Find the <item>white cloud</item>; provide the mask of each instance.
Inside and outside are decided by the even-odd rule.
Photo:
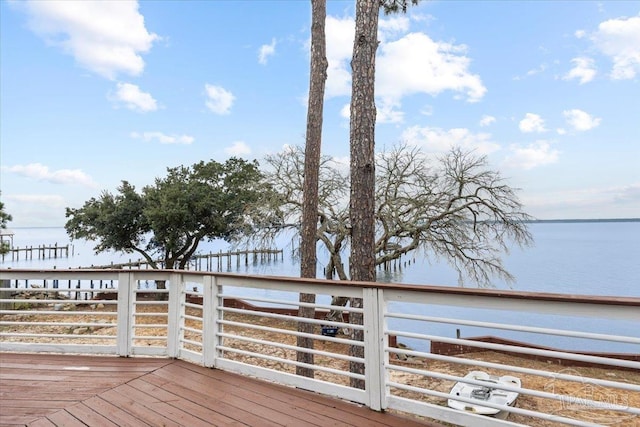
[[[563,76],[563,79],[566,80],[579,79],[579,84],[584,84],[593,80],[597,72],[594,64],[594,60],[590,58],[586,57],[576,57],[570,61],[575,65],[568,73]]]
[[[602,119],[594,117],[587,113],[581,110],[577,109],[573,109],[564,111],[563,114],[567,122],[574,130],[579,131],[586,131],[597,127],[600,123]]]
[[[427,94],[433,96],[445,91],[452,91],[464,97],[470,102],[479,101],[487,91],[479,76],[469,72],[471,61],[466,55],[467,51],[466,46],[434,41],[423,33],[410,33],[398,38],[402,34],[409,30],[410,20],[405,17],[396,17],[391,19],[381,21],[379,38],[381,43],[378,49],[376,68],[376,95],[382,101],[378,104],[384,106],[381,110],[386,114],[382,117],[394,117],[389,122],[394,122],[402,113],[398,111],[403,97],[415,94]],[[351,72],[350,63],[352,54],[354,33],[354,18],[339,18],[328,16],[326,21],[327,57],[329,64],[327,73],[326,92],[327,97],[351,96]],[[392,104],[395,108],[389,109]]]
[[[468,72],[471,61],[465,54],[467,49],[464,45],[457,45],[441,42],[435,42],[424,33],[411,33],[398,40],[380,45],[376,71],[376,93],[384,99],[397,102],[404,96],[420,93],[428,94],[434,96],[444,91],[450,90],[464,95],[470,103],[480,100],[487,91],[479,76]]]
[[[156,111],[158,108],[157,101],[148,93],[141,91],[139,87],[136,85],[128,83],[118,83],[115,94],[112,94],[108,97],[115,103],[124,105],[127,108],[134,111],[143,112]]]
[[[597,48],[605,55],[609,57],[613,62],[613,67],[611,73],[612,79],[633,79],[640,70],[640,15],[634,17],[613,19],[602,22],[591,38]]]
[[[585,37],[586,35],[586,31],[582,30],[576,30],[574,34],[576,38],[580,39]]]
[[[519,123],[519,128],[521,132],[527,133],[536,132],[540,133],[541,132],[545,132],[546,130],[544,126],[544,121],[539,115],[531,113],[526,113],[525,117]]]
[[[229,114],[235,98],[233,94],[222,87],[208,84],[205,84],[206,95],[207,95],[206,105],[213,113],[222,115]]]
[[[3,198],[6,203],[7,211],[11,213],[13,217],[10,227],[48,227],[55,226],[59,227],[64,225],[65,211],[65,207],[69,206],[69,202],[64,197],[54,194],[3,194]]]
[[[624,186],[598,187],[589,187],[573,189],[566,189],[555,191],[546,191],[541,194],[533,194],[523,195],[522,200],[527,210],[538,217],[545,218],[625,218],[636,217],[640,204],[640,184],[636,183]]]
[[[340,111],[340,115],[341,117],[346,119],[350,119],[350,104],[348,103],[342,107]]]
[[[162,144],[183,144],[188,145],[193,143],[194,137],[187,135],[168,135],[161,132],[144,132],[140,133],[136,132],[132,132],[130,136],[135,139],[141,139],[147,142],[151,142],[155,140]]]
[[[228,154],[232,156],[241,156],[250,154],[252,151],[248,145],[243,141],[234,141],[231,146],[227,147],[224,151]]]
[[[554,163],[558,160],[559,155],[559,151],[551,148],[551,145],[546,141],[541,140],[524,147],[516,145],[510,146],[510,155],[505,158],[505,166],[511,168],[529,170],[544,165]]]
[[[429,116],[433,115],[433,106],[431,105],[426,105],[422,107],[420,111],[420,114],[427,116]]]
[[[536,68],[529,70],[526,74],[527,76],[531,76],[542,73],[547,70],[547,65],[545,64],[541,64]]]
[[[326,45],[328,65],[326,87],[326,97],[345,96],[351,96],[351,77],[349,61],[351,60],[355,30],[355,24],[353,18],[338,18],[331,16],[327,16],[325,25],[326,27]]]
[[[400,139],[410,144],[422,147],[429,152],[445,152],[454,147],[459,147],[465,150],[473,150],[480,154],[487,154],[496,151],[500,149],[499,145],[491,140],[491,135],[487,133],[477,133],[475,134],[464,128],[455,128],[447,130],[439,128],[413,126],[405,130]]]
[[[96,189],[97,185],[90,176],[79,169],[63,169],[52,171],[46,166],[39,163],[33,163],[25,165],[18,165],[2,168],[6,171],[12,173],[32,179],[57,184],[69,185],[70,184],[83,186]]]
[[[403,112],[397,109],[401,103],[382,100],[376,103],[376,123],[402,123],[404,116]],[[351,104],[345,104],[340,110],[340,117],[349,120],[351,113]],[[424,114],[428,113],[428,110],[423,110]]]
[[[519,81],[529,77],[533,76],[537,74],[540,74],[546,71],[548,67],[545,63],[541,64],[536,68],[531,69],[526,72],[523,76],[515,76],[512,80]]]
[[[276,44],[276,40],[277,39],[273,38],[271,44],[266,44],[261,46],[258,53],[258,62],[263,65],[266,65],[268,61],[268,57],[272,56],[275,52]]]
[[[404,118],[404,113],[398,109],[400,107],[400,103],[389,100],[384,99],[377,103],[376,108],[376,123],[399,123],[403,122]]]
[[[16,2],[25,9],[29,17],[29,27],[51,45],[60,47],[66,53],[72,55],[80,66],[109,79],[115,79],[119,73],[138,75],[142,73],[145,64],[140,54],[148,52],[159,37],[146,29],[144,18],[139,12],[138,2],[134,1],[63,1],[50,0],[40,1]]]
[[[618,187],[614,189],[608,189],[607,194],[613,194],[614,200],[619,203],[635,203],[640,205],[640,181],[639,183],[635,183],[622,187]]]
[[[483,115],[479,123],[481,127],[485,127],[490,125],[496,122],[496,118],[494,116],[488,115]]]
[[[348,156],[343,156],[339,157],[333,156],[331,158],[332,161],[338,168],[340,170],[347,175],[349,174],[350,168],[350,157]]]
[[[380,42],[384,43],[388,38],[406,33],[410,27],[410,18],[406,15],[394,15],[384,19],[379,19],[379,37]]]

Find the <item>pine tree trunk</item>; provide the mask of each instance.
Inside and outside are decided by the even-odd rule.
[[[375,57],[378,44],[377,36],[380,0],[356,0],[356,26],[352,62],[352,86],[350,130],[351,178],[350,211],[351,227],[351,241],[350,272],[351,280],[362,281],[375,281],[375,252],[374,247],[375,233],[374,220],[375,198],[375,133],[376,111],[374,96],[375,72]],[[364,374],[364,365],[359,362],[350,362],[351,372]],[[351,356],[364,357],[364,351],[362,347],[351,346]],[[363,324],[362,314],[350,313],[350,323]],[[351,387],[364,388],[364,381],[351,378]],[[355,298],[350,301],[353,308],[362,308],[362,299]],[[353,339],[362,341],[364,337],[363,331],[354,330]]]
[[[323,103],[328,64],[326,57],[325,27],[326,13],[326,0],[311,0],[312,8],[310,89],[309,93],[305,155],[301,241],[301,277],[315,278],[317,261],[316,249],[318,216],[318,188],[323,116]],[[311,365],[315,364],[313,354],[298,350],[297,361]],[[315,309],[311,307],[299,307],[299,317],[315,318]],[[297,337],[297,344],[299,348],[313,348],[313,339],[302,337]],[[297,331],[310,334],[314,332],[314,325],[306,322],[299,322]],[[296,370],[297,374],[309,377],[313,377],[315,370],[305,367],[298,366]],[[299,297],[300,302],[315,303],[315,294],[303,294]]]

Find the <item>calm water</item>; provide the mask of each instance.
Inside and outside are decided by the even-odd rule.
[[[523,249],[516,248],[504,258],[506,267],[516,278],[515,283],[509,284],[499,280],[492,282],[495,288],[528,291],[539,291],[578,294],[627,296],[640,297],[640,222],[582,222],[578,223],[534,223],[529,226],[535,240],[535,246]],[[14,239],[14,247],[23,247],[43,245],[73,245],[73,256],[66,258],[39,260],[25,260],[22,254],[21,260],[13,262],[9,256],[0,264],[1,268],[64,268],[106,264],[140,259],[136,254],[105,253],[97,255],[93,253],[92,244],[84,241],[70,241],[63,228],[16,228]],[[405,260],[411,262],[401,269],[387,273],[379,272],[379,281],[403,283],[459,286],[457,273],[444,261],[428,260],[421,253]],[[285,252],[283,261],[253,264],[236,270],[234,261],[232,272],[296,276],[300,273],[297,260],[291,256],[291,248],[288,241],[280,246]],[[226,242],[202,242],[200,253],[216,252],[227,249]],[[465,287],[476,287],[474,283],[464,282]],[[323,274],[319,266],[319,275]]]
[[[534,223],[529,226],[536,242],[533,247],[513,250],[505,259],[505,266],[516,278],[515,283],[510,284],[497,280],[492,284],[495,288],[559,293],[640,297],[640,222],[579,222],[575,223]],[[107,254],[93,255],[92,244],[82,241],[70,242],[63,228],[15,228],[14,247],[21,247],[72,243],[74,256],[52,260],[21,260],[13,263],[8,257],[0,266],[4,268],[64,268],[105,264],[139,259],[134,255]],[[611,322],[586,318],[573,319],[562,316],[545,316],[524,314],[506,310],[487,313],[454,307],[433,306],[428,308],[430,315],[455,316],[471,319],[486,318],[488,313],[494,321],[516,321],[533,326],[552,327],[568,323],[579,324],[582,330],[605,333],[614,330],[619,334],[640,336],[640,325],[629,322]],[[390,273],[380,273],[379,281],[450,286],[459,286],[457,273],[445,262],[427,259],[417,253],[407,266]],[[300,270],[297,260],[291,256],[291,249],[286,243],[281,246],[285,251],[284,260],[253,263],[236,270],[234,261],[232,271],[254,274],[298,276]],[[555,340],[552,336],[540,341],[534,337],[513,333],[500,333],[504,336],[545,345],[564,346],[575,348],[602,350],[603,343],[567,343],[566,339]],[[202,244],[201,253],[216,252],[227,249],[225,242],[207,242]],[[478,328],[468,328],[462,331],[463,337],[496,333]],[[455,337],[455,326],[438,326],[432,332]],[[608,343],[604,345],[608,351],[632,351],[640,354],[640,348],[620,347]],[[403,304],[402,311],[424,313],[425,307]],[[424,331],[424,324],[414,326],[417,331]],[[421,344],[408,341],[409,345],[421,348]],[[462,283],[466,287],[476,287],[474,283]]]

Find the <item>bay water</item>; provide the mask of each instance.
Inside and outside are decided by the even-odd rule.
[[[640,297],[640,220],[632,221],[604,221],[538,222],[528,225],[536,243],[531,247],[522,249],[515,247],[503,258],[506,269],[516,277],[512,284],[496,279],[490,286],[495,289],[572,294]],[[140,260],[133,254],[109,253],[94,254],[93,247],[96,243],[84,241],[70,241],[63,228],[15,228],[14,247],[60,246],[71,245],[70,256],[53,259],[28,259],[22,253],[16,262],[8,254],[0,264],[0,268],[24,269],[69,268],[105,265]],[[571,318],[561,315],[537,315],[504,310],[465,309],[460,307],[430,306],[403,304],[398,308],[407,313],[424,314],[427,309],[430,316],[454,317],[472,320],[489,318],[493,322],[510,321],[531,326],[557,328],[564,324],[579,325],[580,330],[599,333],[614,332],[619,335],[640,336],[640,323],[585,318]],[[445,260],[431,259],[428,254],[416,253],[388,271],[379,271],[378,280],[382,282],[474,287],[473,283],[459,279],[457,273]],[[283,239],[279,248],[284,250],[282,258],[256,261],[238,266],[233,261],[230,268],[223,262],[224,272],[278,276],[299,276],[299,263],[289,239]],[[500,331],[501,337],[557,347],[595,351],[620,351],[640,353],[640,346],[569,339],[565,338]],[[201,242],[198,253],[215,253],[229,249],[225,241]],[[457,334],[456,327],[439,324],[429,324],[429,333],[453,337]],[[484,328],[465,327],[461,332],[462,336],[476,336],[496,333]],[[425,332],[424,322],[408,326],[416,332]],[[405,344],[423,349],[424,343],[407,339]],[[322,264],[323,255],[321,250],[318,261]],[[319,264],[319,277],[323,267]]]

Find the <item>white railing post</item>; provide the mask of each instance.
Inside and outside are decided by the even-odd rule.
[[[380,349],[384,347],[383,339],[384,335],[380,328],[379,316],[378,291],[376,288],[363,288],[364,330],[365,383],[365,387],[368,399],[368,406],[374,410],[381,410],[382,406],[382,390],[384,383],[380,375],[381,369],[384,369],[381,356]]]
[[[180,337],[182,328],[180,326],[184,319],[185,306],[182,302],[184,295],[182,291],[184,286],[182,282],[183,278],[182,274],[176,273],[170,274],[169,287],[168,310],[167,333],[167,349],[168,357],[173,358],[178,358],[180,351]]]
[[[203,344],[203,365],[207,367],[216,367],[218,338],[217,334],[219,327],[217,320],[219,315],[218,308],[219,299],[218,294],[218,289],[216,277],[209,275],[203,276],[203,306],[202,310],[203,322],[203,336],[202,340]]]
[[[132,274],[127,272],[122,272],[118,274],[117,313],[117,336],[116,351],[117,355],[126,357],[131,354],[133,330],[133,311],[132,306],[135,299],[135,286],[133,286]]]
[[[388,329],[387,310],[387,303],[384,296],[384,289],[377,289],[378,300],[378,320],[380,339],[378,343],[378,351],[380,355],[380,362],[379,371],[381,399],[381,409],[386,410],[388,405],[387,398],[390,394],[390,388],[387,384],[389,379],[389,373],[386,368],[389,364],[389,353],[385,350],[390,344],[391,337],[387,333]]]

